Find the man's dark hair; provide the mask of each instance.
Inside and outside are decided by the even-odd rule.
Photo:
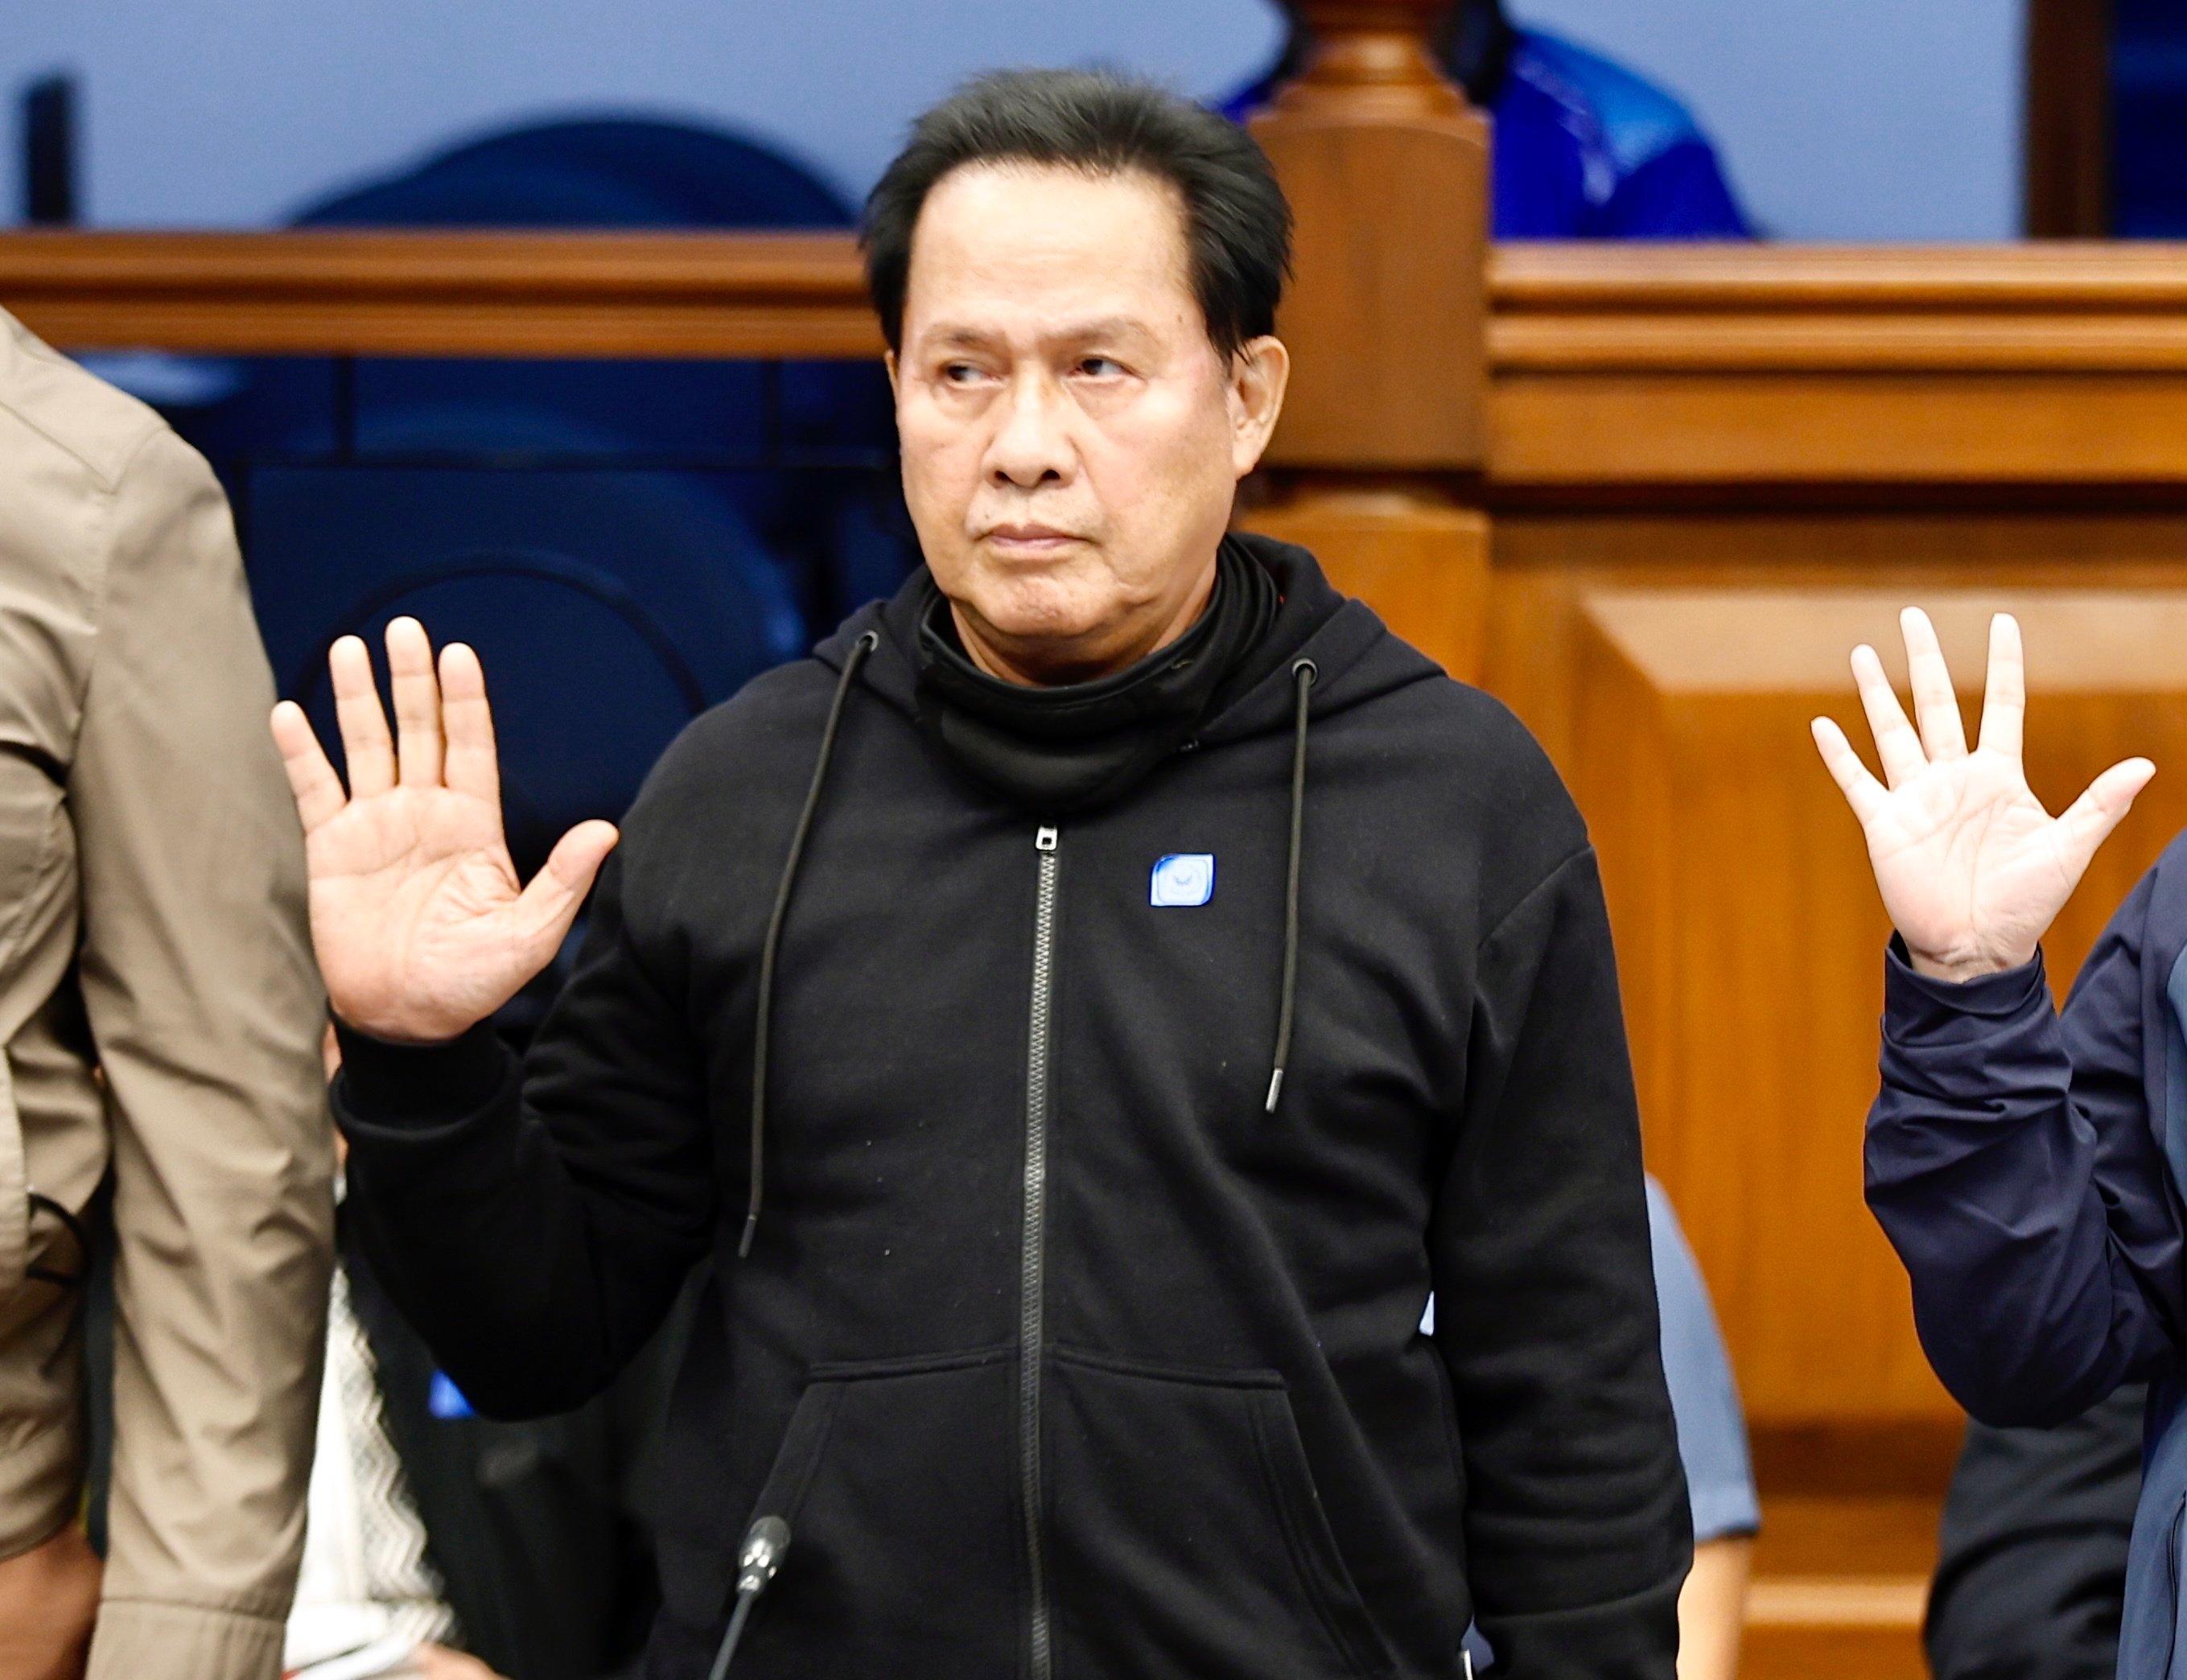
[[[908,143],[867,199],[862,235],[871,295],[890,348],[900,351],[913,236],[926,197],[943,178],[967,165],[1015,163],[1075,169],[1099,177],[1139,171],[1175,187],[1183,202],[1190,280],[1213,345],[1227,357],[1256,337],[1270,333],[1290,261],[1290,211],[1264,155],[1241,127],[1155,85],[1099,72],[1015,70],[982,75],[918,120]]]

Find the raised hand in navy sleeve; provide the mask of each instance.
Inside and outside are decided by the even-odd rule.
[[[1811,725],[1817,747],[1863,828],[1882,900],[1918,971],[1958,981],[2027,963],[2094,855],[2156,771],[2150,760],[2133,757],[2105,771],[2061,815],[2053,818],[2028,788],[2021,763],[2026,677],[2019,626],[2009,614],[1992,620],[1987,688],[1978,744],[1968,749],[1950,677],[1933,626],[1921,610],[1909,607],[1900,616],[1919,729],[1907,719],[1875,650],[1864,643],[1852,652],[1852,671],[1886,780],[1881,783],[1867,770],[1836,722],[1819,716]]]

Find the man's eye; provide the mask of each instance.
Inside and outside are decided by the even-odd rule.
[[[961,385],[972,383],[981,377],[981,371],[976,365],[963,362],[953,362],[943,365],[940,373],[945,383]]]
[[[1126,372],[1122,364],[1113,358],[1104,357],[1091,357],[1082,359],[1078,365],[1078,372],[1091,378],[1104,379],[1120,377]]]

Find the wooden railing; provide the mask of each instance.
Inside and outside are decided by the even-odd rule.
[[[2176,247],[2049,246],[1944,249],[1507,247],[1492,262],[1490,477],[1498,486],[1602,492],[1615,486],[1856,485],[1870,495],[1893,485],[2169,485],[2187,480],[2187,260]]]
[[[1487,261],[1485,437],[1478,500],[1523,503],[1534,493],[1738,485],[2187,485],[2187,261],[2173,247],[1716,248],[1521,244],[1498,249]],[[269,233],[14,233],[0,235],[0,300],[49,340],[80,349],[136,347],[239,354],[668,357],[866,357],[882,348],[850,234],[704,233],[637,234],[309,232]]]
[[[76,348],[143,347],[245,355],[322,353],[393,356],[674,357],[874,357],[882,349],[854,243],[846,233],[411,233],[315,230],[272,233],[25,232],[0,235],[0,301],[47,338]]]

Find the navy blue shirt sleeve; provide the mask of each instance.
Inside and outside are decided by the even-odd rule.
[[[2040,957],[2021,968],[1956,986],[1917,975],[1895,945],[1886,961],[1881,1090],[1869,1115],[1866,1151],[1868,1201],[1909,1270],[1921,1343],[1942,1381],[1973,1416],[1993,1424],[2051,1424],[2077,1415],[2123,1382],[2145,1376],[2173,1346],[2169,1327],[2179,1323],[2181,1245],[2177,1204],[2149,1115],[2142,1038],[2142,940],[2150,884],[2146,879],[2120,910],[2085,964],[2062,1019],[2053,1010]]]

